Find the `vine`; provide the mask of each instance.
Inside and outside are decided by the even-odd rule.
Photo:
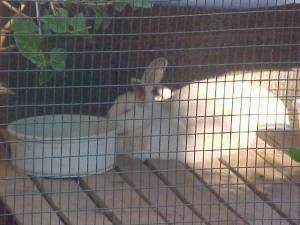
[[[91,27],[87,26],[87,20],[85,16],[86,9],[93,11],[93,25],[94,29],[100,29],[105,30],[111,23],[109,14],[107,12],[108,6],[113,6],[114,13],[121,13],[127,5],[134,8],[139,7],[147,8],[151,7],[151,2],[148,0],[124,0],[120,1],[110,0],[99,0],[95,1],[75,1],[80,6],[80,10],[74,14],[70,15],[72,5],[76,4],[72,1],[66,1],[59,3],[56,1],[41,2],[37,1],[35,2],[36,14],[34,18],[19,11],[11,5],[10,9],[14,11],[17,15],[11,20],[11,29],[16,47],[21,54],[23,56],[32,63],[34,64],[39,71],[38,81],[39,85],[42,85],[53,79],[53,71],[63,71],[66,67],[67,54],[65,48],[54,47],[47,50],[46,41],[47,37],[54,34],[68,34],[77,35],[82,38],[86,38],[88,41],[91,36],[89,31]],[[41,12],[41,7],[44,10]]]

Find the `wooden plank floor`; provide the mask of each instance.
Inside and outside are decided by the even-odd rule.
[[[60,220],[55,211],[44,198],[30,178],[25,176],[21,172],[17,170],[6,161],[0,161],[0,197],[10,212],[15,215],[15,220],[17,224],[28,225],[39,224],[48,225],[57,224],[61,224]]]
[[[52,179],[30,178],[13,168],[8,162],[0,161],[0,199],[6,209],[5,213],[0,214],[0,225],[5,216],[7,225],[11,225],[13,220],[16,225],[41,225],[45,224],[50,225],[62,224],[67,225],[104,225],[165,224],[230,225],[272,225],[295,225],[300,224],[300,186],[299,182],[300,164],[292,161],[280,151],[273,149],[267,150],[240,150],[218,160],[211,164],[213,168],[204,169],[200,167],[192,169],[188,166],[176,161],[150,160],[144,162],[124,156],[117,158],[115,169],[104,174],[84,177],[77,179]]]

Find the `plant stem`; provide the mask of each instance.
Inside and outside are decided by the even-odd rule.
[[[9,9],[18,15],[23,17],[28,18],[28,16],[24,14],[19,10],[14,7],[9,3],[6,1],[0,1],[0,3],[1,3]]]
[[[52,13],[55,9],[54,3],[51,1],[50,3],[50,7],[52,11]]]
[[[16,45],[10,45],[6,47],[0,47],[0,52],[7,52],[5,51],[16,49]]]
[[[12,19],[11,19],[6,23],[5,24],[1,29],[0,32],[0,47],[2,47],[3,46],[8,33],[12,23]],[[20,14],[25,8],[25,4],[21,4],[21,6],[19,10]],[[3,48],[1,49],[5,49],[7,48]]]
[[[38,27],[39,35],[42,35],[41,23],[40,19],[39,6],[38,1],[37,0],[35,3],[36,12],[36,16],[38,24]]]

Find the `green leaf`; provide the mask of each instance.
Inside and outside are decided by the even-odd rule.
[[[63,8],[59,8],[53,12],[53,15],[48,15],[41,17],[41,21],[54,32],[57,33],[67,33],[69,30],[69,20],[68,11]]]
[[[53,79],[53,75],[52,74],[50,71],[40,71],[38,78],[39,85],[43,85]]]
[[[151,3],[150,0],[133,0],[129,1],[132,6],[134,7],[149,8],[151,7]]]
[[[45,25],[45,26],[50,28],[54,33],[81,33],[87,30],[86,24],[86,20],[83,13],[79,13],[77,14],[73,17],[69,17],[68,12],[65,8],[60,8],[55,11],[54,11],[52,15],[47,15],[42,17],[41,19]]]
[[[38,27],[31,19],[19,18],[17,17],[13,19],[12,24],[12,31],[13,29],[14,33],[23,34],[28,34],[37,33],[38,31]]]
[[[50,16],[46,18],[47,17],[45,17],[40,20],[42,21],[46,24],[45,26],[52,30],[55,33],[66,33],[68,32],[68,28],[67,23],[65,17],[64,19],[60,18],[52,17],[54,16]]]
[[[66,1],[62,1],[61,4],[66,8],[70,8],[72,6],[73,0],[64,0]]]
[[[45,65],[45,58],[44,53],[40,50],[41,46],[42,40],[40,37],[32,35],[22,35],[14,34],[14,38],[16,43],[16,45],[21,54],[33,63],[38,65],[39,66]]]
[[[89,33],[87,33],[83,38],[87,43],[91,44],[93,41],[93,35]]]
[[[68,11],[66,9],[62,8],[59,8],[53,12],[53,15],[57,17],[62,17],[67,18],[68,16]]]
[[[300,148],[290,147],[288,149],[288,153],[292,159],[298,162],[300,162]]]
[[[73,33],[79,33],[83,32],[87,30],[86,23],[86,21],[83,13],[79,13],[75,15],[76,16],[70,18],[69,25],[68,27],[70,32]]]
[[[114,5],[114,9],[118,12],[119,12],[119,13],[123,11],[126,6],[127,4],[128,6],[128,2],[114,2],[113,5]]]
[[[41,51],[42,39],[37,33],[38,29],[37,25],[31,20],[27,19],[23,19],[18,18],[13,20],[12,28],[14,32],[14,39],[17,47],[21,54],[33,63],[39,65],[37,66],[41,66],[45,64],[45,59],[44,55]]]
[[[109,18],[108,17],[107,19],[108,15],[104,10],[95,10],[95,18],[94,25],[97,30],[101,29],[104,30],[109,26],[111,22]]]
[[[42,19],[40,20],[43,22],[42,25],[42,33],[45,34],[51,34],[51,30],[48,23],[44,22],[43,18],[46,18],[50,16],[50,12],[46,9],[45,8]]]
[[[56,70],[61,70],[65,69],[66,65],[66,56],[65,49],[59,48],[52,48],[50,54],[50,63],[52,68]]]

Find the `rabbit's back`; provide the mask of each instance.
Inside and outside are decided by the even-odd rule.
[[[195,82],[175,92],[172,99],[172,112],[179,116],[192,118],[195,117],[200,117],[228,116],[240,119],[247,119],[251,124],[253,123],[262,125],[265,124],[274,124],[278,123],[283,124],[289,124],[289,120],[286,108],[283,102],[266,89],[258,85],[243,81],[219,82],[211,82]]]
[[[182,127],[186,127],[187,141],[186,149],[188,153],[186,157],[190,160],[211,157],[212,151],[216,157],[222,151],[236,150],[242,148],[248,148],[255,147],[257,129],[265,125],[265,129],[274,128],[276,124],[289,124],[289,120],[284,103],[266,89],[258,85],[251,84],[250,82],[241,81],[221,82],[207,80],[193,83],[175,92],[172,102],[172,107],[173,117],[181,117]],[[203,151],[206,151],[205,155]]]

